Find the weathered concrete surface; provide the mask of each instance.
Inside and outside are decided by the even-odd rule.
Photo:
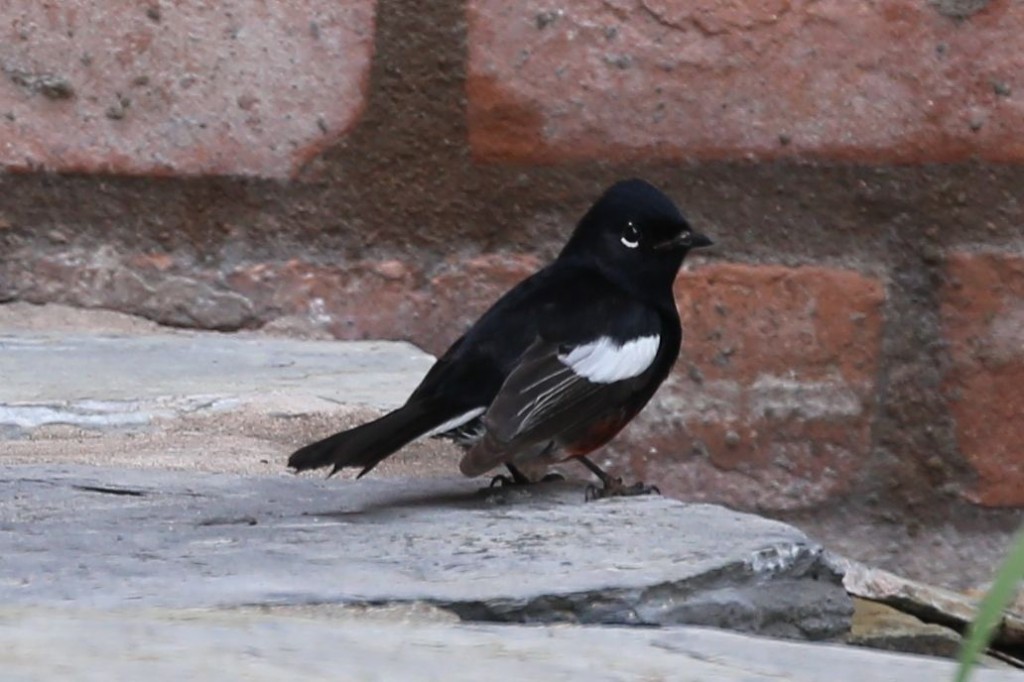
[[[788,637],[824,639],[847,630],[853,607],[822,548],[788,525],[707,505],[688,505],[658,496],[584,503],[581,485],[568,483],[479,494],[480,482],[461,479],[365,480],[359,482],[287,477],[247,477],[103,468],[18,466],[0,469],[0,553],[5,565],[0,603],[34,605],[202,607],[273,604],[431,602],[473,620],[639,624],[703,624]]]
[[[952,679],[954,664],[947,661],[829,645],[778,641],[696,627],[657,629],[552,626],[524,628],[391,622],[364,616],[316,619],[314,612],[302,617],[274,613],[181,611],[177,612],[131,611],[108,612],[6,609],[0,613],[0,666],[8,680],[79,680],[142,679],[157,682],[185,679],[220,679],[227,670],[233,680],[443,680],[447,682],[489,680],[699,680],[703,682],[859,682],[863,680],[898,680],[902,682],[929,682]],[[1020,671],[978,670],[973,678],[979,682],[1017,682]]]
[[[144,425],[158,419],[227,411],[258,403],[263,412],[291,414],[330,409],[336,405],[386,407],[400,405],[433,363],[433,358],[408,344],[385,342],[342,343],[275,338],[264,335],[167,333],[128,336],[61,332],[0,333],[0,429],[22,431],[53,423],[102,428]]]

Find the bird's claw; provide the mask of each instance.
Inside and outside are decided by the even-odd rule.
[[[620,477],[605,482],[603,488],[592,484],[587,487],[585,494],[585,499],[587,502],[610,497],[621,497],[654,494],[660,495],[661,491],[657,486],[644,484],[643,482],[637,482],[631,485],[625,485]]]

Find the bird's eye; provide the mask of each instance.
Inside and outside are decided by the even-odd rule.
[[[633,249],[639,247],[640,235],[639,231],[633,222],[629,221],[620,239],[621,243],[628,248]]]
[[[692,233],[688,231],[684,231],[679,235],[678,239],[678,243],[683,246],[690,246],[692,242]]]

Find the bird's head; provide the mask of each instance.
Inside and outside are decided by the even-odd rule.
[[[560,256],[590,260],[604,271],[618,278],[644,286],[671,285],[686,255],[691,249],[710,246],[713,242],[706,236],[694,230],[670,198],[650,184],[642,180],[635,179],[618,182],[607,189],[582,218]]]

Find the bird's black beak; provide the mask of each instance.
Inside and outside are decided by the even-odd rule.
[[[689,248],[700,248],[713,246],[714,242],[710,238],[703,234],[695,232],[692,232]]]
[[[693,231],[684,231],[674,238],[658,244],[654,248],[658,250],[664,250],[678,248],[692,249],[712,246],[714,243],[710,238],[700,233]]]

